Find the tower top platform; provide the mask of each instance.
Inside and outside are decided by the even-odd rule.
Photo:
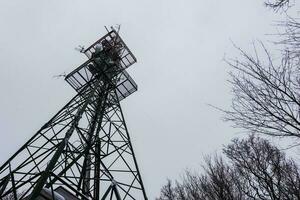
[[[117,49],[117,50],[119,54],[120,64],[124,70],[125,69],[126,69],[137,61],[134,55],[133,54],[122,39],[117,32],[113,29],[113,30],[109,32],[104,36],[102,37],[89,47],[83,51],[85,55],[90,59],[95,52],[98,46],[100,48],[106,45],[110,45],[109,46],[114,48]]]
[[[78,92],[79,92],[88,87],[97,87],[101,87],[106,84],[110,84],[112,92],[116,91],[116,96],[117,94],[119,101],[125,98],[137,90],[137,85],[126,71],[126,69],[136,62],[136,58],[129,49],[117,32],[113,29],[102,37],[89,47],[82,52],[88,57],[87,61],[78,67],[66,76],[65,80]]]

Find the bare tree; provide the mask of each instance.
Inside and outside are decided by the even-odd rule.
[[[237,200],[242,199],[242,196],[239,189],[236,184],[235,185],[237,176],[236,175],[230,166],[224,162],[224,160],[220,157],[215,156],[215,158],[214,159],[208,158],[206,158],[206,164],[203,168],[205,173],[202,177],[203,182],[202,180],[202,188],[201,186],[202,191],[209,200],[217,199],[220,200],[233,200],[233,199]]]
[[[276,147],[272,145],[266,140],[251,135],[249,138],[241,140],[234,139],[232,143],[224,149],[224,153],[230,160],[234,170],[237,174],[238,179],[238,184],[241,190],[247,197],[255,199],[263,199],[280,200],[284,199],[289,200],[296,199],[300,199],[299,192],[300,181],[298,168],[292,160],[286,159],[285,154]]]
[[[282,45],[283,53],[287,52],[289,53],[285,55],[289,55],[289,59],[297,59],[299,62],[300,54],[300,23],[298,18],[287,17],[286,21],[283,21],[276,24],[279,28],[280,32],[278,35],[280,36],[279,42],[274,43]]]
[[[157,200],[234,200],[255,199],[272,200],[289,200],[300,199],[300,176],[298,167],[292,159],[287,159],[284,153],[264,139],[252,135],[245,139],[235,139],[231,144],[224,148],[223,152],[229,162],[225,162],[221,157],[216,156],[214,159],[210,158],[206,159],[205,165],[203,167],[204,170],[202,174],[186,171],[181,181],[175,181],[175,185],[170,180],[162,188],[160,196]]]
[[[157,199],[160,200],[169,200],[178,199],[177,196],[177,192],[175,188],[173,187],[172,182],[172,181],[168,179],[167,182],[167,184],[162,187],[161,191],[160,198]]]
[[[237,187],[234,183],[233,178],[231,170],[227,164],[219,157],[215,157],[215,159],[207,158],[206,160],[206,164],[203,168],[205,173],[203,174],[199,174],[195,172],[186,171],[182,179],[182,182],[175,181],[175,184],[173,185],[172,181],[168,180],[167,184],[162,187],[160,197],[156,200],[199,200],[203,199],[208,200],[231,200],[236,199],[240,200],[240,194]]]
[[[241,58],[228,61],[234,70],[230,73],[233,95],[231,111],[225,111],[225,120],[232,121],[236,127],[244,128],[253,133],[261,133],[274,136],[300,137],[300,96],[299,62],[295,59],[290,59],[289,55],[285,54],[281,59],[274,60],[261,42],[260,49],[263,53],[260,53],[255,46],[255,57],[238,48],[241,54]]]
[[[261,41],[259,45],[254,45],[254,53],[248,53],[240,48],[236,47],[240,53],[240,58],[227,60],[227,62],[233,69],[230,74],[231,78],[233,97],[230,111],[225,111],[225,120],[233,122],[235,127],[243,128],[253,133],[259,133],[276,136],[300,137],[300,76],[299,71],[300,67],[300,23],[296,18],[288,17],[286,21],[277,23],[280,31],[278,40],[273,47],[281,49],[275,52],[274,57]],[[266,6],[276,9],[291,6],[291,1],[287,0],[269,0],[264,2]]]

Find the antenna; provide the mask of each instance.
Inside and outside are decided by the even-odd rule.
[[[58,75],[54,75],[53,78],[57,78],[57,79],[62,77],[65,78],[66,77],[66,73],[64,71],[63,73]]]
[[[121,29],[121,24],[117,24],[115,25],[116,29],[112,26],[111,27],[112,30],[116,30],[116,31],[119,35],[120,27]]]
[[[84,53],[84,49],[85,51],[84,46],[78,45],[78,47],[75,47],[75,50],[81,52],[79,53]]]

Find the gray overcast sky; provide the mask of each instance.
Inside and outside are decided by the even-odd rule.
[[[73,49],[79,44],[87,46],[106,33],[104,25],[122,24],[121,35],[138,59],[138,63],[132,66],[128,71],[139,85],[139,91],[122,102],[123,108],[137,158],[149,199],[154,199],[159,193],[160,188],[166,181],[167,177],[176,178],[187,168],[200,168],[203,155],[218,151],[239,132],[220,120],[221,114],[206,104],[211,104],[226,108],[230,105],[230,87],[226,81],[228,77],[228,67],[222,60],[225,54],[230,57],[235,55],[230,39],[245,49],[249,49],[253,40],[265,38],[265,33],[272,33],[273,29],[270,25],[277,15],[263,7],[263,2],[259,0],[206,0],[153,0],[149,1],[133,0],[108,1],[92,0],[87,1],[71,0],[38,0],[32,1],[0,0],[0,89],[1,93],[0,106],[0,163],[2,163],[61,108],[75,93],[69,85],[61,79],[52,78],[56,75],[69,72],[87,59]]]

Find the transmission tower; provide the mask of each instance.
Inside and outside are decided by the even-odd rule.
[[[121,107],[120,101],[127,97],[137,90],[137,85],[125,70],[135,63],[136,59],[121,38],[116,30],[112,28],[108,33],[82,52],[88,57],[87,61],[66,76],[65,80],[76,90],[77,95],[70,101],[14,154],[0,167],[0,199],[61,200],[76,200],[80,199],[89,200],[115,199],[119,200],[128,199],[147,199],[145,191]]]

